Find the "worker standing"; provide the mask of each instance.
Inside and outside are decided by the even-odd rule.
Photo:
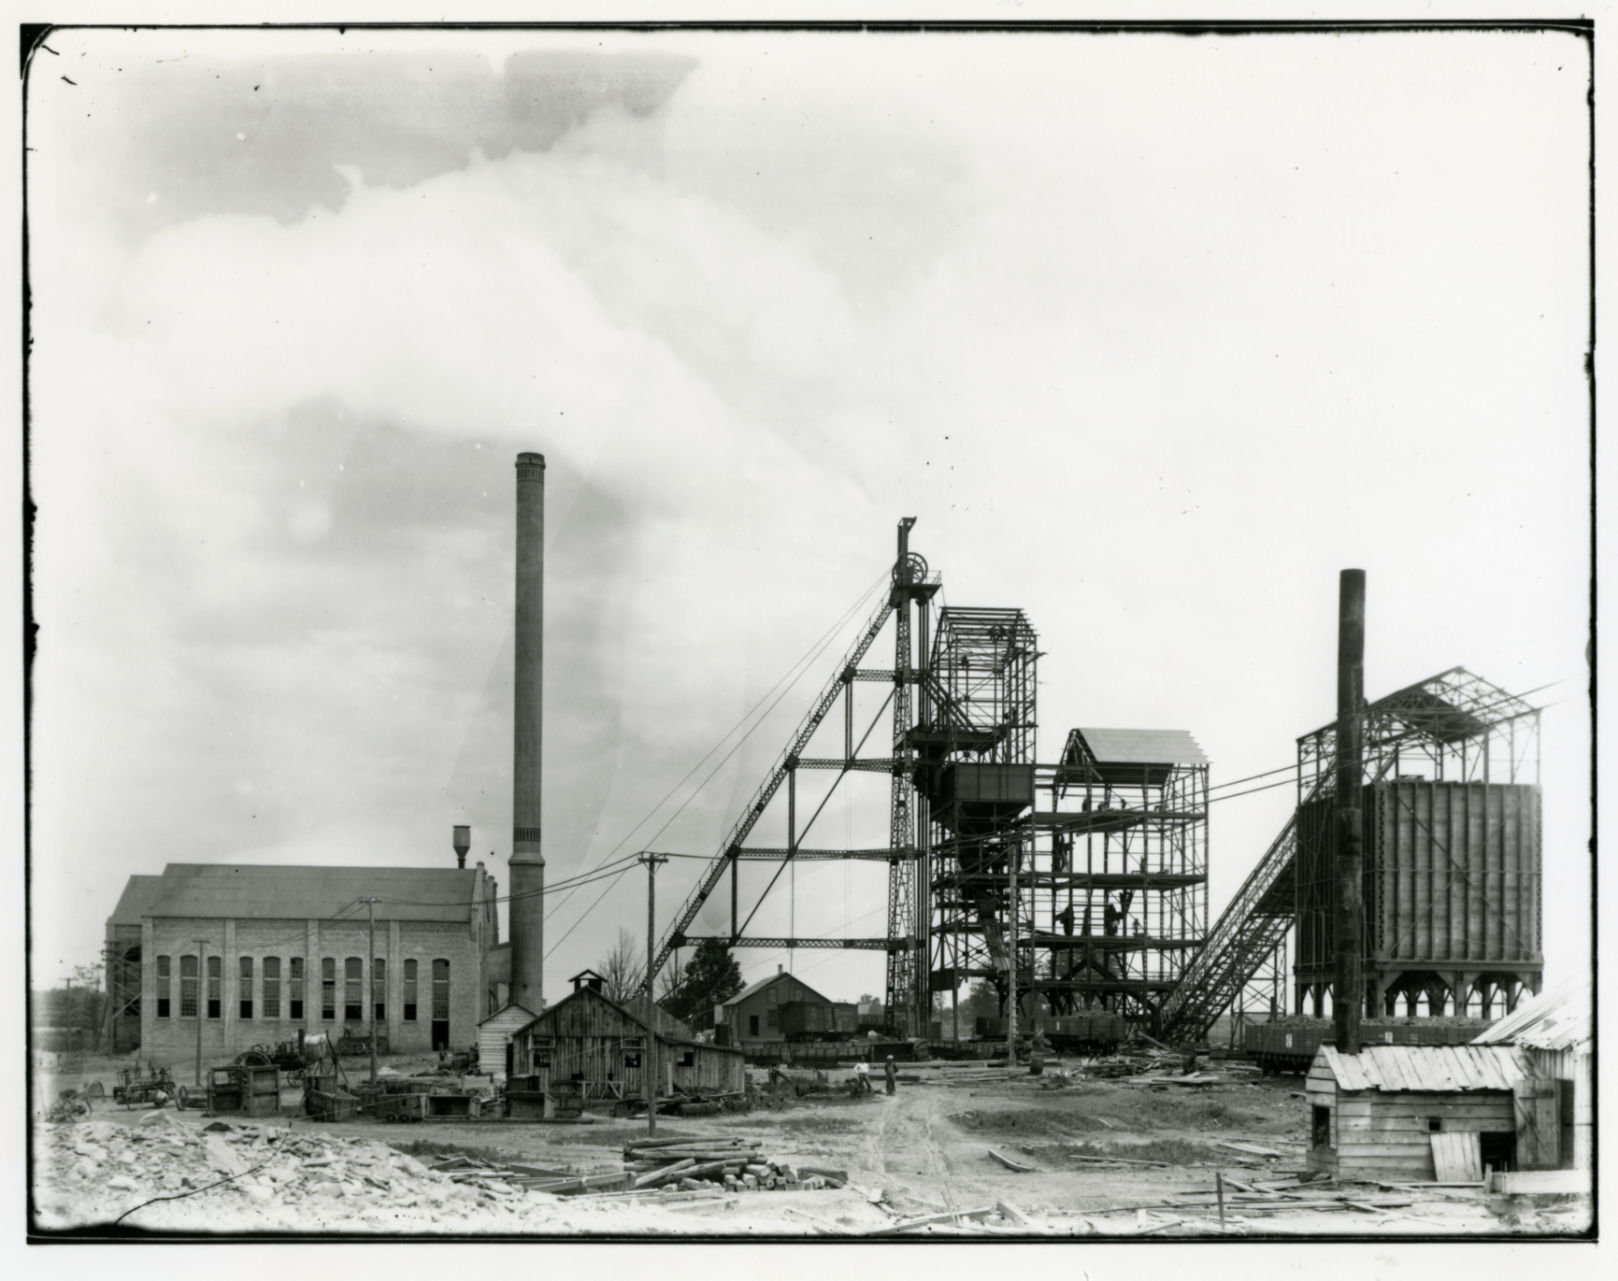
[[[869,1063],[862,1058],[855,1063],[855,1070],[859,1091],[863,1094],[868,1094],[873,1092],[869,1077]]]
[[[885,1059],[884,1070],[886,1093],[891,1096],[895,1094],[897,1073],[894,1058],[890,1055]]]

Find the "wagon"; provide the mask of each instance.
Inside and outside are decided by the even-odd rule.
[[[148,1075],[142,1076],[138,1068],[121,1069],[119,1083],[113,1087],[112,1098],[131,1110],[155,1106],[159,1107],[171,1099],[176,1100],[178,1106],[184,1108],[187,1091],[176,1085],[168,1068],[149,1065]]]

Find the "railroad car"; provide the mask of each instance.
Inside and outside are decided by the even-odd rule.
[[[857,1006],[852,1003],[799,1001],[789,1001],[780,1006],[779,1024],[784,1037],[789,1041],[846,1041],[854,1036],[858,1025]]]
[[[1243,1032],[1243,1050],[1267,1073],[1307,1073],[1316,1051],[1335,1034],[1332,1020],[1289,1018],[1268,1023],[1247,1025]],[[1459,1045],[1469,1043],[1490,1025],[1490,1020],[1449,1017],[1441,1020],[1393,1019],[1361,1020],[1361,1039],[1363,1045]]]

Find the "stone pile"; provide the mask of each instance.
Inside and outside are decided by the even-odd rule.
[[[149,1113],[133,1124],[98,1119],[41,1127],[36,1144],[35,1202],[41,1229],[109,1226],[134,1207],[119,1227],[166,1232],[239,1232],[243,1231],[427,1233],[556,1231],[555,1197],[518,1190],[497,1179],[453,1179],[380,1142],[334,1136],[315,1129],[218,1121],[203,1129],[166,1110]]]

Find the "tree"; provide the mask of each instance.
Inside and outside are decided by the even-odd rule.
[[[595,966],[603,979],[602,990],[604,995],[621,1004],[630,1000],[642,984],[645,970],[633,937],[629,930],[620,927],[615,943]]]
[[[704,939],[698,943],[673,993],[659,1002],[663,1008],[680,1020],[690,1020],[701,1012],[724,1002],[744,987],[739,966],[724,943],[714,939]]]

